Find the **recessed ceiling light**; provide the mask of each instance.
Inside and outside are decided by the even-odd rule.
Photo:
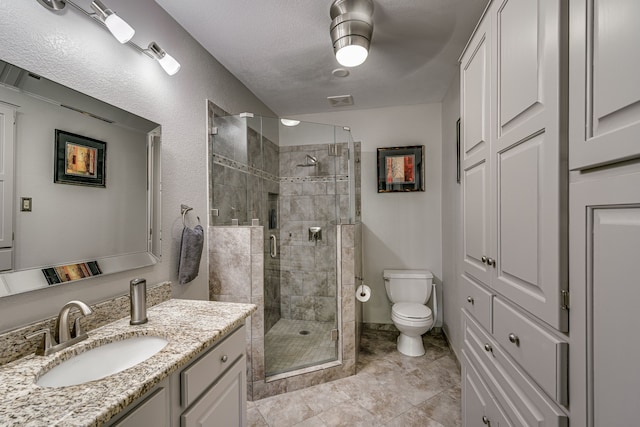
[[[343,78],[348,76],[350,74],[349,70],[348,70],[344,68],[337,68],[332,71],[332,75],[335,77]]]
[[[281,118],[280,120],[283,125],[288,126],[296,126],[301,123],[299,122],[301,121],[290,119]]]

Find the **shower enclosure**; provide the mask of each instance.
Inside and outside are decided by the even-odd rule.
[[[340,265],[341,226],[359,221],[359,144],[354,143],[348,128],[321,124],[301,122],[294,126],[285,126],[280,119],[244,113],[239,115],[218,117],[212,120],[210,152],[210,246],[214,252],[227,233],[233,233],[233,227],[250,229],[252,275],[258,275],[257,266],[262,265],[261,278],[254,278],[249,301],[259,304],[258,322],[252,322],[249,352],[253,368],[250,379],[268,382],[341,362],[341,331],[342,309]],[[219,299],[238,300],[238,294],[225,296],[221,292],[225,266],[219,255],[212,266],[211,293]]]

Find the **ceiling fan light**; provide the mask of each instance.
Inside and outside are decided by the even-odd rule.
[[[300,124],[300,121],[291,119],[281,118],[280,120],[282,124],[282,125],[291,127],[296,126]]]
[[[343,66],[348,67],[354,67],[360,65],[365,62],[368,56],[368,50],[362,46],[358,45],[348,45],[339,49],[336,53],[336,58],[338,62]]]

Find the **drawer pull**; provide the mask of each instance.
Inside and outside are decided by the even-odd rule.
[[[224,363],[226,363],[228,361],[228,357],[227,355],[223,355],[221,358],[221,362]]]
[[[473,304],[474,304],[474,298],[470,296],[468,296],[466,300],[467,300],[468,303]]]
[[[510,342],[516,345],[517,346],[519,346],[519,337],[513,333],[510,333],[508,336]]]
[[[493,350],[491,345],[487,343],[484,346],[485,351],[489,352],[493,352],[491,351]]]
[[[486,425],[490,426],[490,419],[489,421],[488,417],[484,416],[482,418],[482,422]]]
[[[496,261],[492,258],[487,258],[487,263],[490,267],[491,266],[495,267],[496,265]]]
[[[482,256],[481,259],[482,263],[485,264],[487,263],[487,258],[486,256]]]

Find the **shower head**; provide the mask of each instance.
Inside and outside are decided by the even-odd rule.
[[[305,164],[299,164],[296,166],[301,167],[312,167],[317,165],[318,161],[316,157],[312,156],[307,154],[305,160]]]

